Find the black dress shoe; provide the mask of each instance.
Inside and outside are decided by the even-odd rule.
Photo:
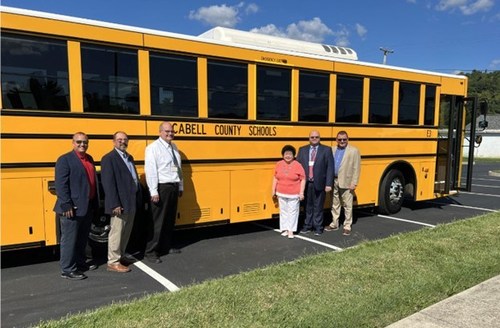
[[[122,258],[120,259],[128,262],[132,262],[132,263],[137,261],[137,259],[134,255],[126,253],[121,257]]]
[[[88,266],[88,269],[89,271],[93,271],[97,269],[99,267],[95,264],[91,264]]]
[[[157,264],[162,263],[162,262],[161,258],[157,257],[145,257],[145,258],[148,262]]]
[[[85,264],[82,266],[78,266],[78,271],[83,271],[81,272],[89,271],[93,271],[97,269],[99,267],[95,264]]]
[[[82,280],[87,278],[87,276],[81,272],[77,271],[72,272],[67,273],[63,272],[61,275],[62,278],[72,280]]]
[[[177,248],[170,248],[168,252],[168,254],[180,254],[181,252],[181,250]]]

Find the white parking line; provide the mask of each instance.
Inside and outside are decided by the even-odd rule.
[[[471,192],[462,191],[459,193],[466,194],[476,195],[483,196],[496,197],[500,197],[500,195],[490,194],[483,193],[479,193]]]
[[[332,249],[338,251],[342,251],[343,249],[339,247],[317,240],[313,239],[297,234],[296,233],[295,238],[304,240],[313,243]],[[255,225],[266,229],[275,231],[276,232],[280,233],[282,232],[278,229],[274,229],[271,227],[258,223],[252,223]]]
[[[473,184],[471,185],[473,186],[480,187],[495,188],[500,188],[500,186],[487,185]]]
[[[295,238],[301,239],[307,241],[332,249],[338,251],[342,251],[343,249],[339,247],[323,242],[313,239],[300,235],[296,235]],[[280,232],[279,230],[275,229],[275,231]]]
[[[378,214],[377,216],[383,218],[389,219],[392,220],[399,221],[416,224],[419,225],[431,227],[435,227],[435,225],[430,224],[422,222],[410,220],[395,217],[383,215]]]
[[[180,288],[164,277],[141,261],[139,261],[134,263],[134,266],[138,267],[140,269],[158,282],[171,292],[174,292],[180,290]]]
[[[474,178],[471,180],[476,181],[474,180],[490,181],[498,182],[499,180],[498,178],[494,179],[496,178]],[[465,177],[462,177],[462,179],[465,179]]]
[[[444,205],[457,207],[470,209],[477,210],[493,212],[497,212],[498,210],[484,208],[469,206],[456,204],[452,204],[435,202],[428,202],[428,203],[440,205]]]

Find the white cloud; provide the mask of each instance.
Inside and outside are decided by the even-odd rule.
[[[494,0],[440,0],[438,4],[434,7],[439,11],[453,11],[458,9],[465,15],[472,15],[478,12],[485,11],[489,11],[494,5]]]
[[[462,12],[466,15],[471,15],[477,13],[475,12],[484,11],[489,11],[494,5],[494,0],[479,0],[469,5],[471,6],[466,6],[463,8],[461,8]]]
[[[268,24],[268,25],[258,28],[254,28],[250,30],[250,32],[262,34],[275,36],[282,37],[288,37],[288,35],[273,24]]]
[[[366,35],[368,31],[367,30],[364,26],[358,23],[357,22],[355,26],[357,34],[362,38]]]
[[[258,12],[259,11],[259,7],[254,3],[250,3],[245,9],[245,13],[248,15],[249,14],[253,14]]]
[[[241,21],[241,17],[240,10],[243,10],[247,15],[257,13],[259,8],[256,4],[252,3],[246,6],[244,2],[240,2],[237,6],[227,6],[226,4],[220,5],[214,5],[207,7],[201,7],[196,10],[190,11],[189,15],[189,19],[200,21],[208,25],[213,26],[234,27]]]
[[[454,9],[458,7],[462,6],[466,4],[468,0],[440,0],[438,4],[436,5],[436,9],[440,11],[444,11]]]
[[[335,45],[342,46],[349,46],[350,42],[349,41],[349,37],[350,33],[348,29],[344,25],[340,25],[338,30],[334,31],[335,43]]]
[[[496,70],[496,69],[500,68],[500,59],[495,59],[490,63],[489,68],[492,69]]]
[[[307,21],[300,21],[296,23],[289,24],[286,28],[280,28],[273,24],[269,24],[265,26],[251,29],[250,32],[289,38],[306,41],[319,43],[323,42],[327,36],[333,36],[335,45],[343,46],[347,46],[350,44],[349,40],[350,32],[348,28],[341,24],[337,30],[333,30],[323,23],[320,18],[316,17]],[[361,25],[357,23],[356,28],[357,33],[361,36],[366,34],[367,30]]]
[[[322,19],[316,17],[311,20],[307,21],[302,20],[297,23],[292,23],[286,28],[287,34],[290,38],[308,41],[313,42],[322,42],[327,35],[332,35],[333,31],[320,20]]]

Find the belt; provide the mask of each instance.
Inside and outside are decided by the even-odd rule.
[[[159,185],[170,185],[177,186],[180,184],[177,182],[168,182],[166,183],[159,183]]]

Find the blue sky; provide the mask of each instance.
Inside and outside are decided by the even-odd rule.
[[[497,0],[330,0],[312,1],[297,0],[215,1],[161,0],[2,0],[1,5],[48,12],[191,35],[198,35],[214,26],[224,26],[247,31],[253,30],[262,33],[353,48],[361,61],[382,63],[383,55],[380,47],[395,51],[387,56],[386,64],[449,73],[474,70],[489,71],[500,69],[500,7]]]

